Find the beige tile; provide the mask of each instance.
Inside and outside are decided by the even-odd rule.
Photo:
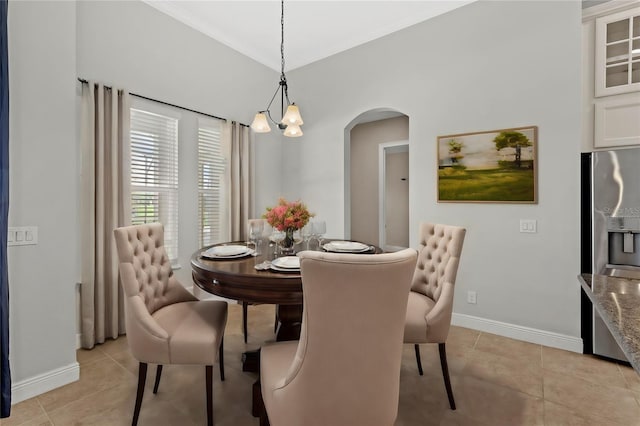
[[[561,405],[588,418],[597,419],[601,417],[609,421],[619,423],[631,425],[639,423],[640,415],[640,408],[635,400],[634,393],[627,389],[615,386],[608,386],[602,383],[598,383],[565,373],[559,373],[545,369],[543,372],[545,400]]]
[[[542,361],[541,346],[531,343],[508,338],[487,333],[482,333],[479,338],[475,348],[476,350],[486,352],[508,358],[518,359],[530,365],[540,366]]]
[[[126,335],[122,335],[115,339],[107,339],[103,344],[97,345],[94,347],[100,350],[109,355],[119,352],[124,351],[128,351],[129,349]]]
[[[89,393],[74,400],[58,408],[48,412],[50,417],[55,425],[88,424],[83,422],[82,419],[93,418],[102,413],[122,407],[125,411],[129,410],[129,417],[133,413],[136,385],[135,381],[132,377],[131,379],[121,384],[101,391]]]
[[[475,377],[479,379],[499,385],[540,398],[543,398],[543,385],[542,368],[539,363],[529,363],[525,357],[506,357],[479,350],[472,352],[462,374]]]
[[[445,412],[439,426],[495,426],[496,424],[492,422],[488,423],[483,422],[477,419],[471,418],[468,417],[458,411],[448,410],[450,411]],[[417,426],[417,423],[412,424]]]
[[[445,411],[449,409],[445,388],[441,377],[429,374],[420,377],[416,372],[402,372],[400,382],[400,394],[397,419],[394,426],[403,426],[420,425],[425,426],[438,425]]]
[[[124,350],[126,351],[121,351],[108,355],[113,361],[126,370],[137,377],[138,371],[139,361],[135,359],[129,350]],[[155,366],[150,366],[149,371],[151,371],[151,367],[154,367],[152,371],[155,371]]]
[[[25,422],[20,424],[20,426],[53,426],[53,424],[50,420],[48,416],[44,414],[42,414]],[[5,425],[4,421],[0,424]]]
[[[44,410],[36,398],[32,398],[11,406],[11,413],[10,417],[0,420],[2,426],[14,426],[21,425],[32,419],[41,417],[46,415]]]
[[[100,359],[104,359],[106,357],[105,353],[95,347],[89,350],[85,349],[78,349],[76,352],[76,358],[78,362],[81,366],[88,363],[93,362]]]
[[[544,406],[545,410],[545,414],[544,418],[545,422],[545,426],[601,426],[605,425],[610,426],[623,426],[626,424],[614,423],[611,419],[607,419],[599,417],[590,417],[574,411],[561,405],[545,400]]]
[[[105,390],[125,383],[129,383],[132,379],[131,375],[109,358],[101,359],[87,365],[88,368],[81,368],[79,380],[37,397],[39,401],[47,412],[54,410],[86,396],[89,394]]]
[[[568,375],[575,376],[599,385],[612,386],[627,388],[625,380],[616,363],[604,360],[591,355],[586,355],[543,346],[542,351],[544,369]]]
[[[632,367],[624,365],[619,364],[618,367],[624,379],[627,388],[633,391],[640,395],[640,376]]]
[[[543,400],[496,384],[469,376],[463,376],[452,382],[457,408],[457,412],[463,418],[474,419],[478,424],[497,425],[517,425],[521,426],[530,425],[542,425],[544,414]]]
[[[420,345],[425,376],[418,376],[413,345],[403,345],[398,415],[395,426],[511,426],[534,425],[559,426],[619,426],[640,425],[640,406],[633,397],[640,399],[640,380],[632,369],[587,356],[551,349],[458,327],[452,327],[447,342],[447,354],[457,410],[450,410],[441,372],[437,344]],[[78,351],[81,380],[13,406],[13,416],[0,422],[2,426],[126,425],[131,423],[136,389],[138,362],[131,356],[126,337],[108,341],[90,351]],[[258,347],[265,341],[273,339],[274,305],[249,306],[249,343],[245,345],[242,338],[241,305],[230,305],[225,340],[225,366],[227,381],[220,382],[217,365],[214,374],[214,418],[217,426],[256,426],[259,421],[251,416],[251,388],[258,374],[241,372],[241,353]],[[165,366],[158,395],[152,393],[155,365],[150,365],[139,425],[205,425],[206,409],[203,366]]]

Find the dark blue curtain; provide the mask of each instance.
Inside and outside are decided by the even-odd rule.
[[[9,195],[9,96],[8,63],[7,19],[8,5],[8,0],[0,0],[0,418],[9,417],[11,406],[11,382],[9,362],[9,297],[7,263],[7,238]]]

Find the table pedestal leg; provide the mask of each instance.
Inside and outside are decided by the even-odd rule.
[[[277,317],[279,322],[276,334],[276,341],[281,341],[298,340],[300,336],[302,316],[302,305],[277,305]]]

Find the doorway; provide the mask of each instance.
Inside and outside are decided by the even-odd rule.
[[[403,246],[408,246],[408,242],[396,237],[399,233],[408,235],[409,229],[408,213],[409,209],[408,189],[409,117],[396,111],[383,110],[374,110],[360,115],[345,128],[345,238],[360,241],[391,249]],[[402,201],[393,197],[400,192],[396,189],[386,190],[386,183],[380,183],[380,147],[389,148],[388,154],[389,158],[405,157],[406,161],[391,161],[391,175],[399,176],[393,183],[403,184],[406,190],[406,197],[401,197]],[[383,198],[396,207],[387,209],[381,213],[380,204]],[[397,163],[407,164],[403,172],[395,171]],[[396,219],[398,212],[407,212],[401,215],[402,219]],[[391,235],[386,231],[391,223]],[[385,153],[384,167],[388,166]],[[398,229],[407,229],[400,233]]]
[[[409,247],[409,144],[407,140],[403,141],[379,144],[379,173],[378,188],[379,192],[378,203],[379,231],[379,246],[386,251],[396,251]]]

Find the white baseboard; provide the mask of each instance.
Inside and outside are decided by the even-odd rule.
[[[452,324],[458,326],[498,335],[514,339],[579,353],[583,353],[583,342],[581,338],[561,334],[497,321],[463,314],[452,313]]]
[[[79,364],[75,362],[68,365],[13,384],[11,391],[12,393],[12,404],[16,404],[20,402],[73,382],[79,380],[80,374]]]

